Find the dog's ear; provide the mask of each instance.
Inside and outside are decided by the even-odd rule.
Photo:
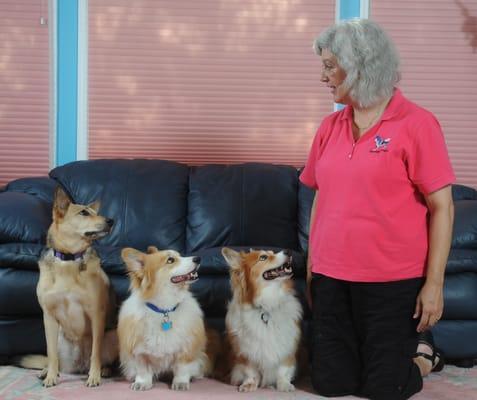
[[[89,208],[93,209],[96,213],[98,213],[100,208],[101,202],[98,200],[96,200],[96,201],[88,205],[88,209]]]
[[[141,275],[143,272],[145,264],[145,254],[135,249],[131,248],[124,248],[121,252],[121,256],[123,260],[126,265],[129,272],[135,274]]]
[[[222,249],[222,254],[225,259],[230,267],[234,269],[240,267],[241,263],[241,253],[237,252],[232,249],[225,247],[223,248]]]
[[[159,252],[158,248],[155,246],[148,246],[147,251],[148,254],[151,254]]]
[[[63,189],[59,186],[58,186],[55,191],[53,209],[53,218],[59,218],[64,217],[67,211],[69,206],[72,202],[70,198]]]

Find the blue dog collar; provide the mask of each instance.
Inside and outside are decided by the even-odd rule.
[[[178,305],[178,304],[174,307],[171,309],[163,309],[158,307],[152,303],[148,302],[145,303],[148,308],[157,313],[167,315],[171,312],[173,312],[177,309]]]
[[[149,302],[145,302],[146,306],[153,311],[160,314],[163,314],[163,319],[161,323],[161,327],[163,331],[167,331],[171,329],[172,327],[172,321],[170,321],[169,314],[170,312],[174,312],[177,308],[178,304],[174,307],[170,309],[162,309],[153,304]]]

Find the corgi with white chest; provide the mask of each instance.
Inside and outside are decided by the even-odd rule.
[[[255,391],[259,387],[275,386],[277,390],[287,392],[296,390],[292,382],[295,375],[297,353],[301,335],[302,306],[295,296],[293,285],[290,253],[286,251],[275,253],[271,251],[263,251],[237,252],[228,248],[223,248],[222,253],[230,267],[232,297],[226,316],[226,331],[228,347],[231,353],[228,358],[230,364],[230,382],[243,392]]]
[[[125,376],[132,381],[131,390],[147,390],[152,388],[154,378],[173,373],[172,390],[189,390],[191,378],[199,378],[209,375],[213,368],[213,354],[206,354],[207,337],[204,325],[202,311],[197,301],[189,291],[189,284],[197,279],[200,259],[196,257],[182,257],[176,251],[168,250],[160,251],[151,245],[147,254],[131,248],[122,249],[122,257],[127,267],[131,283],[130,287],[131,293],[129,297],[123,304],[119,313],[118,330],[121,366]]]

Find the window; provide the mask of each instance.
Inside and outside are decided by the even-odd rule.
[[[46,2],[35,0],[2,0],[0,4],[0,85],[2,89],[0,95],[0,186],[14,179],[27,176],[46,175],[49,169],[49,39],[48,26],[40,24],[40,16],[47,17]]]
[[[254,161],[304,165],[315,130],[324,116],[332,111],[332,98],[320,82],[320,60],[312,51],[313,38],[324,28],[334,22],[334,3],[326,1],[306,0],[298,2],[279,0],[220,0],[170,1],[145,0],[132,2],[121,0],[89,0],[89,158],[139,157],[168,159],[193,164]]]
[[[399,2],[391,0],[379,0],[371,3],[371,17],[383,26],[395,41],[401,56],[402,66],[402,80],[400,85],[405,95],[413,101],[433,112],[439,120],[444,131],[450,155],[459,183],[477,188],[477,170],[476,166],[477,142],[477,114],[476,110],[477,92],[477,2],[473,0],[458,0],[454,1],[442,0],[425,1],[403,0]]]

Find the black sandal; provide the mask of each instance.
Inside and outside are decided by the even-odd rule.
[[[444,358],[441,351],[435,347],[433,336],[430,330],[425,331],[419,334],[418,344],[423,344],[429,346],[432,350],[432,355],[426,353],[420,352],[415,352],[415,358],[420,356],[430,361],[431,361],[432,367],[431,372],[440,372],[444,368],[445,362]],[[437,357],[438,361],[436,362]]]

